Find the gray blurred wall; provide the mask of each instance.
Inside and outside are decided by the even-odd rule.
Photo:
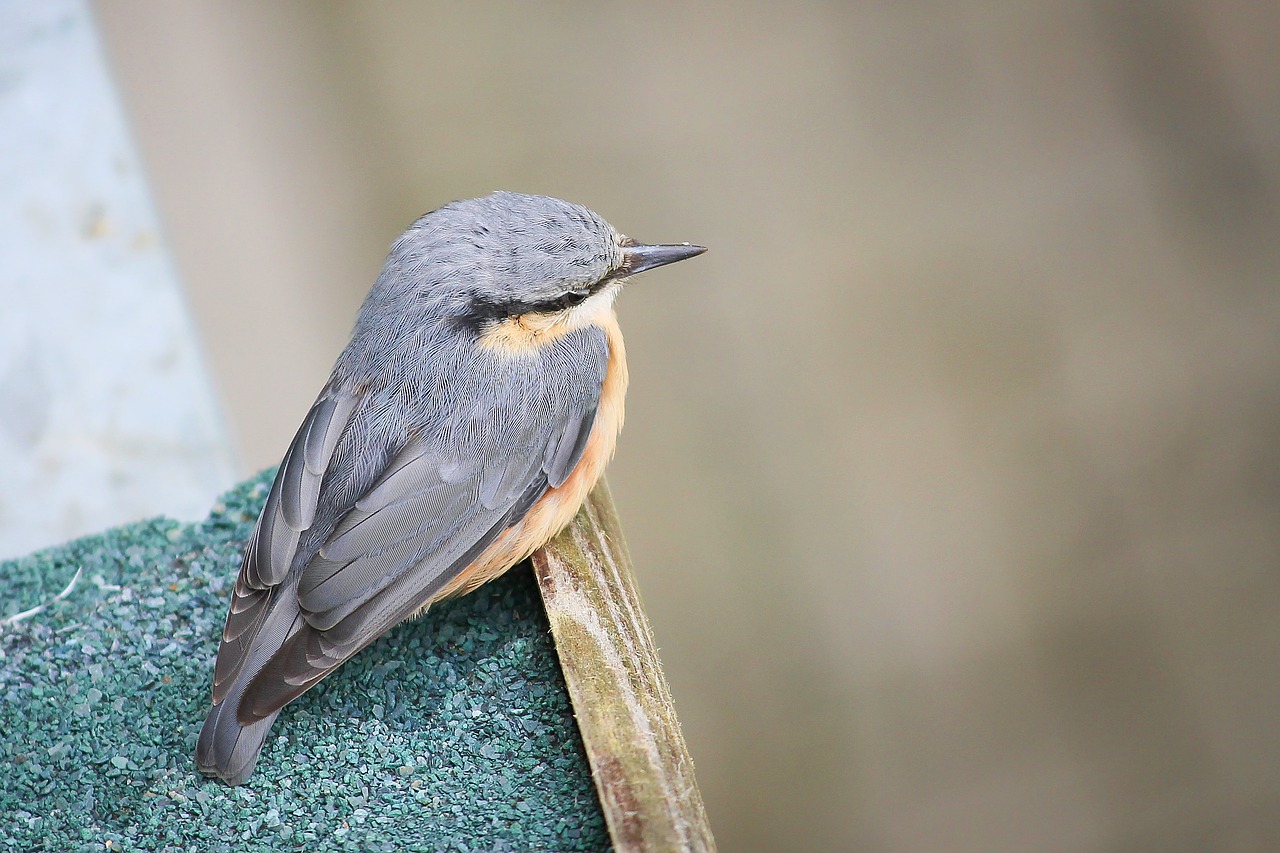
[[[88,0],[43,0],[39,3],[0,2],[0,561],[144,517],[166,514],[187,519],[203,518],[217,496],[235,482],[230,437],[220,418],[174,268],[158,231],[157,216],[100,43]]]
[[[298,4],[103,2],[97,8],[219,386],[250,470],[275,463],[324,377],[390,241],[420,212],[497,188],[544,192],[583,202],[642,239],[702,242],[712,252],[632,288],[619,303],[633,374],[626,429],[610,474],[716,834],[724,850],[1280,850],[1280,195],[1280,6],[1242,2],[1040,3],[627,4]]]

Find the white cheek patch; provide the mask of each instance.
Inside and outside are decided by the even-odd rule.
[[[611,282],[598,292],[592,295],[578,305],[567,310],[558,324],[563,324],[568,331],[591,325],[599,325],[612,309],[613,304],[621,287],[621,282],[616,280]]]

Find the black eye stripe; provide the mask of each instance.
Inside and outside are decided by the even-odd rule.
[[[495,300],[480,296],[473,296],[466,321],[468,325],[478,327],[489,322],[499,321],[527,314],[540,313],[551,313],[564,310],[577,306],[605,287],[613,279],[608,276],[584,288],[567,292],[551,299],[536,301],[512,300]]]

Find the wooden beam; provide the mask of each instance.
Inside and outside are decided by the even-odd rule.
[[[606,484],[602,480],[572,523],[532,559],[566,681],[612,840],[617,851],[715,850],[715,844],[647,618],[640,603],[633,568],[623,540],[619,519]]]

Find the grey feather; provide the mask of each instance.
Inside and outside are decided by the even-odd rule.
[[[561,433],[554,438],[547,455],[544,469],[551,487],[558,487],[567,479],[581,456],[593,425],[597,408],[593,407],[583,411],[578,419],[571,421]]]
[[[355,396],[325,390],[309,412],[282,462],[244,558],[240,575],[235,586],[214,675],[214,699],[218,702],[230,687],[231,680],[240,672],[273,599],[273,589],[285,580],[294,560],[301,535],[313,522],[324,472],[357,402]]]
[[[622,237],[587,208],[546,197],[496,193],[488,197],[448,205],[416,221],[394,244],[324,391],[309,411],[280,466],[237,579],[214,675],[213,706],[199,738],[196,757],[202,770],[237,785],[247,778],[279,709],[398,622],[429,603],[505,530],[517,524],[548,489],[564,482],[578,464],[594,422],[609,361],[608,342],[598,326],[579,328],[521,356],[476,346],[486,318],[592,292],[629,270]]]

